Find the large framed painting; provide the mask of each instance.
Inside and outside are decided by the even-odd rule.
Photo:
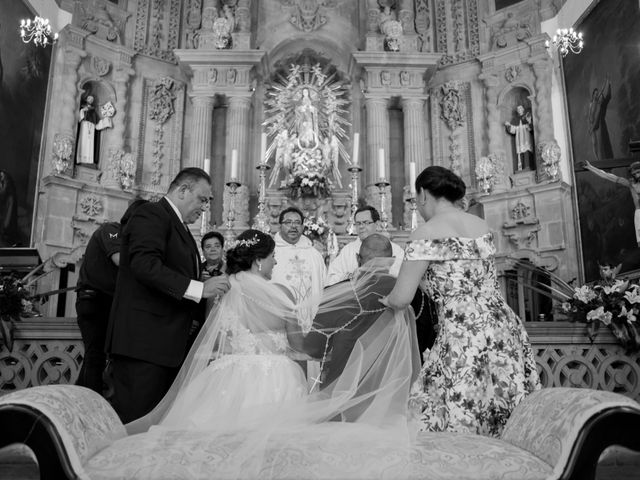
[[[0,247],[22,247],[29,246],[32,227],[32,220],[45,106],[52,50],[51,46],[45,48],[23,43],[19,35],[20,19],[33,18],[34,14],[23,0],[0,1]]]
[[[576,186],[585,280],[592,281],[599,277],[598,263],[623,263],[623,272],[640,269],[640,251],[634,225],[634,215],[636,207],[632,193],[633,182],[615,181],[616,177],[631,180],[628,167],[640,158],[634,158],[629,146],[630,142],[640,140],[640,7],[640,1],[615,2],[601,0],[594,3],[576,28],[584,34],[585,44],[582,54],[568,54],[563,60],[563,65],[576,179]],[[581,168],[585,160],[603,172],[614,176],[599,175]]]

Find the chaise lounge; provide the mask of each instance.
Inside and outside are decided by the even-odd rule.
[[[408,461],[399,459],[394,468],[385,472],[385,478],[433,480],[495,480],[594,480],[597,462],[603,450],[617,444],[640,452],[640,404],[624,396],[610,392],[571,388],[548,388],[533,393],[515,409],[499,439],[459,433],[421,433]],[[132,479],[144,476],[146,470],[162,471],[165,479],[211,478],[211,465],[224,455],[202,433],[187,432],[160,446],[150,440],[148,434],[130,436],[109,403],[92,391],[78,386],[56,385],[22,390],[0,397],[0,448],[12,444],[24,444],[31,448],[37,459],[42,479],[111,479],[110,470],[113,465],[125,466]],[[326,458],[319,452],[309,452],[301,448],[284,457],[267,458],[269,473],[283,479],[332,478],[357,478],[357,472],[349,471],[347,459]],[[210,463],[194,462],[192,458],[205,458],[204,453],[209,453]]]

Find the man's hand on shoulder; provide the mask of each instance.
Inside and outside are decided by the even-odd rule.
[[[230,286],[227,275],[221,275],[210,278],[204,282],[203,298],[208,298],[225,294],[229,290]]]

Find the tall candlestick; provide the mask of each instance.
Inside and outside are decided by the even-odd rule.
[[[409,165],[409,174],[410,190],[411,196],[415,198],[416,194],[415,182],[416,180],[416,163],[412,161]]]
[[[263,132],[261,135],[261,139],[260,156],[259,163],[264,163],[268,160],[265,158],[266,154],[267,138],[267,134]]]
[[[237,180],[238,178],[238,153],[236,149],[232,149],[231,168],[231,172],[230,174],[231,180]]]
[[[386,166],[385,162],[384,149],[380,148],[378,152],[378,178],[381,179],[386,179]]]
[[[205,158],[204,161],[204,171],[208,174],[210,174],[210,167],[211,161],[209,158]]]
[[[354,133],[353,142],[353,153],[352,158],[351,160],[353,165],[357,165],[358,164],[359,146],[359,133]]]

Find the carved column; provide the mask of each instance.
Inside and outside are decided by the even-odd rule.
[[[536,78],[535,82],[536,92],[536,105],[537,109],[534,119],[536,123],[534,127],[538,136],[539,141],[546,141],[554,139],[553,128],[553,122],[551,110],[551,95],[552,65],[550,59],[546,55],[544,58],[538,59],[532,62],[532,67]]]
[[[501,138],[504,134],[504,127],[500,122],[500,112],[498,108],[498,91],[499,81],[497,76],[492,74],[481,74],[479,77],[483,82],[485,89],[485,116],[487,124],[486,130],[488,136],[487,141],[489,153],[497,153],[503,150]]]
[[[384,148],[386,180],[390,180],[389,143],[389,126],[388,107],[389,99],[382,97],[368,97],[365,101],[367,128],[367,157],[364,163],[364,168],[366,187],[366,198],[367,204],[375,206],[380,211],[382,211],[379,190],[375,183],[378,179],[378,163],[379,149]],[[392,201],[390,187],[386,187],[386,199],[384,208],[387,216],[387,221],[391,225],[393,220],[392,215]]]
[[[424,135],[425,130],[424,121],[424,99],[420,98],[410,98],[402,98],[402,104],[404,120],[404,153],[406,178],[408,184],[409,178],[408,173],[409,171],[408,166],[411,162],[415,162],[417,174],[428,166],[426,161]]]
[[[398,8],[398,19],[401,23],[403,28],[403,34],[408,35],[414,34],[416,33],[414,21],[414,0],[400,0]]]
[[[125,147],[125,139],[127,124],[128,89],[130,77],[136,72],[132,69],[127,67],[118,69],[114,73],[114,77],[116,96],[116,101],[115,108],[118,119],[114,122],[113,131],[114,143],[113,148],[121,150]]]
[[[369,97],[365,99],[367,134],[367,157],[365,160],[364,177],[367,184],[375,183],[378,178],[378,152],[380,148],[384,149],[386,161],[386,171],[388,177],[389,173],[389,141],[388,134],[389,130],[388,105],[389,99],[382,97]]]
[[[82,59],[88,54],[84,51],[73,47],[69,47],[65,50],[63,82],[62,91],[60,97],[60,104],[62,107],[60,111],[60,116],[57,122],[59,132],[74,136],[76,131],[77,116],[76,107],[77,103],[76,98],[77,94],[78,68]]]
[[[211,158],[214,97],[207,95],[199,95],[193,97],[193,112],[191,128],[190,153],[190,160],[189,165],[183,165],[184,168],[188,166],[204,168],[204,158]]]
[[[226,144],[226,158],[225,179],[230,180],[232,151],[237,149],[238,155],[238,179],[242,185],[236,195],[234,206],[235,228],[249,228],[249,206],[248,183],[253,170],[248,168],[249,165],[254,166],[249,157],[250,148],[248,144],[249,118],[251,103],[251,95],[244,95],[229,95],[228,99]],[[225,203],[225,217],[228,213],[229,203]]]
[[[234,149],[238,151],[238,178],[243,185],[247,182],[249,175],[246,174],[247,170],[247,165],[252,163],[248,157],[249,150],[248,145],[249,114],[251,105],[251,97],[247,95],[228,96],[227,127],[227,138],[226,155],[227,161],[225,179],[230,178],[231,160],[231,154]]]

